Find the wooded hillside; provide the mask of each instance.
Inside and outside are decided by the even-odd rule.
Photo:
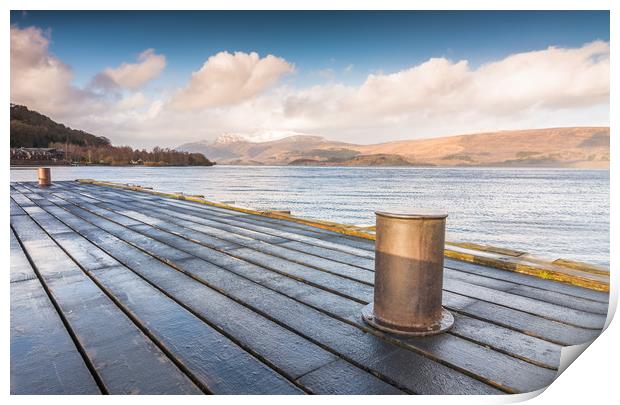
[[[109,139],[91,134],[84,131],[73,129],[52,120],[48,117],[35,111],[29,110],[26,106],[11,104],[10,111],[10,147],[32,147],[45,148],[54,143],[66,143],[83,146],[99,146],[110,145]]]

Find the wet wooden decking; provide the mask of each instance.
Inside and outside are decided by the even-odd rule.
[[[295,223],[135,192],[73,182],[57,182],[43,190],[34,183],[11,183],[11,392],[15,394],[165,393],[198,394],[494,394],[527,392],[547,386],[556,376],[562,347],[591,341],[601,332],[607,312],[608,294],[512,272],[449,259],[445,260],[444,303],[457,319],[451,332],[433,337],[401,339],[372,330],[361,320],[360,311],[373,298],[374,242]]]

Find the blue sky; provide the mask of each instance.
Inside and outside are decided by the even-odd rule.
[[[473,67],[515,53],[545,48],[549,46],[576,47],[595,40],[610,40],[608,11],[490,12],[463,11],[459,12],[349,12],[284,12],[150,11],[120,12],[12,11],[11,22],[21,27],[35,26],[52,32],[51,52],[74,68],[77,82],[83,84],[103,68],[117,65],[133,58],[144,49],[151,48],[166,55],[169,62],[165,74],[169,80],[182,82],[190,72],[199,68],[207,57],[221,51],[257,51],[260,55],[274,54],[296,64],[299,85],[316,80],[316,72],[331,68],[345,82],[361,82],[368,73],[379,71],[388,73],[420,63],[431,57],[446,57],[453,60],[467,59]],[[343,74],[348,65],[353,69]]]
[[[11,11],[11,101],[25,104],[69,125],[112,138],[113,142],[142,146],[168,145],[213,138],[226,131],[263,139],[295,133],[315,134],[338,140],[365,143],[429,137],[503,129],[521,129],[541,127],[609,125],[609,12],[605,11],[436,11],[326,11],[280,12],[264,11],[228,12],[209,11]]]

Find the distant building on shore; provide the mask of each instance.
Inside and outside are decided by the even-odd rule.
[[[11,148],[10,154],[11,163],[22,162],[65,162],[65,155],[63,150],[55,148],[26,148],[22,147],[20,148]]]

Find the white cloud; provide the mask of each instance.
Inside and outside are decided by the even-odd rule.
[[[300,88],[291,83],[277,85],[278,80],[294,70],[292,63],[272,55],[261,57],[255,53],[219,53],[208,58],[200,69],[192,74],[184,89],[166,88],[146,94],[139,91],[99,95],[72,85],[72,69],[49,52],[49,36],[39,29],[11,27],[11,101],[23,104],[72,126],[111,138],[113,142],[138,146],[175,146],[185,142],[213,138],[224,132],[252,134],[315,133],[337,140],[365,143],[474,132],[484,130],[609,124],[609,43],[598,41],[576,48],[550,48],[516,54],[473,68],[466,60],[452,61],[445,58],[432,58],[418,65],[392,73],[373,73],[357,86],[326,80],[320,85]],[[163,56],[147,50],[136,64],[124,64],[113,70],[118,73],[113,82],[126,88],[140,88],[156,70],[148,61]],[[143,70],[136,67],[146,65],[152,68]]]
[[[138,55],[138,63],[122,63],[118,68],[107,68],[100,74],[109,79],[119,87],[135,90],[141,87],[161,74],[166,65],[166,59],[164,55],[156,54],[154,49],[147,49]]]
[[[116,103],[116,107],[120,109],[128,110],[132,110],[140,108],[144,106],[148,103],[148,99],[144,94],[140,92],[136,92],[129,95],[121,99]]]
[[[12,26],[10,30],[11,38],[10,60],[11,72],[11,102],[22,104],[45,111],[50,114],[65,114],[71,111],[83,111],[85,106],[84,101],[89,100],[91,94],[72,85],[73,75],[71,68],[49,52],[49,34],[37,28],[33,27],[22,29]]]
[[[293,65],[281,58],[270,55],[262,58],[255,52],[250,53],[238,52],[233,53],[221,52],[208,58],[200,70],[193,73],[187,86],[176,93],[172,100],[172,105],[179,109],[201,109],[233,105],[252,98],[260,94],[274,84],[281,76],[294,70]]]
[[[474,81],[471,86],[472,100],[484,106],[493,106],[502,112],[509,112],[515,108],[526,108],[530,106],[538,106],[546,108],[566,108],[586,106],[609,101],[609,43],[597,41],[579,48],[567,49],[552,47],[545,50],[516,54],[499,61],[488,64],[475,71]]]
[[[303,117],[309,121],[320,120],[341,126],[386,123],[404,120],[410,122],[413,130],[420,120],[437,119],[450,120],[470,115],[472,119],[501,117],[507,115],[515,117],[521,113],[546,110],[551,112],[564,109],[607,104],[609,99],[609,44],[602,42],[595,42],[576,49],[563,49],[551,47],[545,50],[516,54],[471,70],[467,61],[453,62],[444,58],[434,58],[414,67],[391,74],[371,74],[360,87],[337,85],[318,86],[289,95],[284,102],[286,117]]]

